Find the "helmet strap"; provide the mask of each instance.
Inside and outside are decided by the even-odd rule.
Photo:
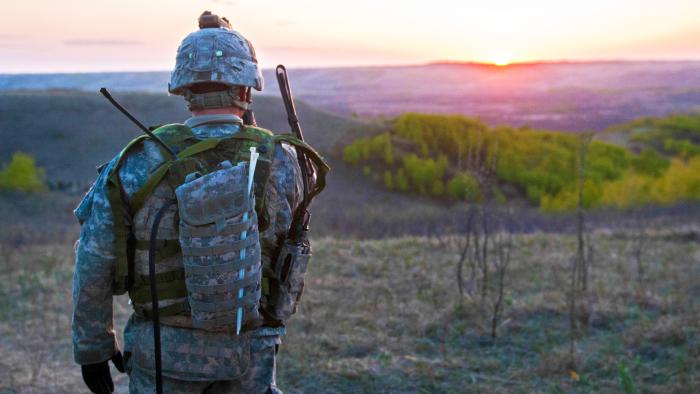
[[[243,110],[247,110],[252,99],[251,90],[249,87],[243,87],[233,86],[228,89],[220,91],[201,93],[194,93],[188,89],[184,91],[184,96],[188,104],[188,109],[191,111],[196,110],[215,109],[233,106],[237,107]]]

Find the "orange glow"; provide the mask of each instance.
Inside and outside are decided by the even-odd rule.
[[[490,62],[494,64],[494,65],[502,67],[507,66],[511,63],[511,61],[509,57],[502,55],[500,55],[496,57]]]
[[[4,1],[0,15],[0,72],[61,72],[170,70],[174,63],[174,54],[182,38],[197,28],[197,17],[205,8],[229,18],[235,27],[254,44],[264,69],[282,62],[292,67],[419,64],[444,60],[482,63],[505,69],[521,62],[608,60],[665,60],[700,59],[699,0],[591,0],[573,6],[560,0],[540,0],[533,3],[514,0],[492,2],[457,2],[453,0],[434,0],[428,8],[421,2],[390,0],[355,0],[338,9],[337,2],[317,0],[290,2],[221,0],[192,1],[180,0],[99,0],[26,1]],[[26,16],[32,14],[32,24],[41,29],[26,29]],[[100,15],[100,18],[84,18],[84,15]],[[124,28],[124,20],[129,20],[129,29]],[[165,24],[153,21],[168,20]]]

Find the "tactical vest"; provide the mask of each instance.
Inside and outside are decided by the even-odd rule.
[[[328,167],[319,154],[307,144],[289,135],[274,135],[269,130],[245,125],[235,134],[220,138],[198,139],[189,127],[179,124],[170,124],[158,128],[152,132],[176,153],[176,157],[168,159],[153,171],[140,189],[128,198],[122,188],[119,171],[129,151],[151,137],[144,135],[135,139],[123,149],[108,176],[108,196],[113,214],[117,256],[114,289],[116,295],[128,291],[135,313],[149,318],[152,314],[148,262],[148,251],[150,244],[150,231],[158,212],[166,205],[171,203],[162,213],[156,242],[155,279],[157,285],[158,309],[162,323],[175,326],[207,328],[207,308],[219,308],[205,296],[211,289],[201,284],[190,284],[190,290],[199,285],[200,294],[188,293],[186,278],[191,275],[193,265],[196,269],[197,248],[186,247],[184,260],[180,239],[183,235],[198,243],[197,237],[205,237],[213,231],[192,210],[172,203],[176,199],[175,190],[182,186],[190,174],[205,176],[219,170],[223,161],[233,165],[250,160],[250,147],[255,147],[260,155],[254,175],[254,207],[248,207],[244,201],[238,211],[223,212],[221,217],[228,220],[215,226],[228,226],[229,233],[237,235],[244,231],[263,232],[269,225],[265,207],[265,189],[277,143],[284,142],[302,150],[318,169],[317,178],[317,189],[323,189]],[[249,273],[245,300],[253,303],[262,302],[263,306],[274,288],[274,270],[268,266],[262,266],[261,279],[256,290],[254,263],[260,261],[260,251],[252,248],[242,260]],[[224,246],[243,248],[251,244],[241,239],[240,244]],[[216,283],[216,275],[227,274],[210,271]],[[183,227],[181,219],[188,219],[190,224]],[[170,157],[163,150],[164,157]],[[219,282],[220,287],[227,285]],[[245,223],[242,218],[245,211]],[[184,214],[189,217],[180,218]]]

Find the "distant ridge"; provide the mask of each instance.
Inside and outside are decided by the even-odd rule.
[[[536,62],[516,63],[505,66],[471,62],[439,61],[423,65],[320,68],[290,68],[289,72],[294,94],[311,105],[342,116],[377,117],[391,117],[408,112],[455,114],[478,117],[487,123],[571,131],[603,130],[610,126],[645,116],[662,116],[672,113],[686,113],[700,110],[700,61],[641,61],[607,60],[586,62]],[[0,74],[0,90],[74,89],[95,92],[104,85],[115,91],[139,91],[166,95],[169,75],[167,71],[145,72],[61,74]],[[264,95],[279,96],[272,70],[267,69],[263,71],[266,82]]]
[[[439,60],[426,63],[429,66],[453,66],[498,67],[531,66],[555,66],[562,65],[566,66],[609,65],[623,65],[646,64],[664,64],[693,63],[700,64],[700,59],[695,60],[691,59],[683,60],[657,60],[659,59],[639,60],[608,59],[606,60],[551,60],[512,62],[505,65],[499,65],[489,62],[467,61]]]
[[[106,72],[84,73],[6,74],[0,74],[0,90],[37,90],[60,89],[74,89],[90,91],[96,91],[105,86],[113,90],[155,92],[167,92],[167,85],[170,73],[166,71],[152,71],[148,72]]]

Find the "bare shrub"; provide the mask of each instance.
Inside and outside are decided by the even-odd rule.
[[[500,216],[500,231],[494,235],[494,250],[495,258],[493,258],[496,278],[496,297],[493,303],[491,322],[491,334],[492,338],[496,338],[499,325],[502,318],[504,294],[506,285],[506,273],[511,260],[511,254],[513,247],[513,218],[511,209],[505,209]]]
[[[586,179],[586,159],[593,134],[587,133],[581,135],[576,156],[578,197],[576,214],[577,218],[577,251],[571,265],[568,296],[569,328],[569,368],[575,369],[576,365],[575,351],[577,338],[580,334],[580,326],[588,327],[591,313],[587,295],[589,270],[592,247],[586,247],[586,238],[584,191]]]

